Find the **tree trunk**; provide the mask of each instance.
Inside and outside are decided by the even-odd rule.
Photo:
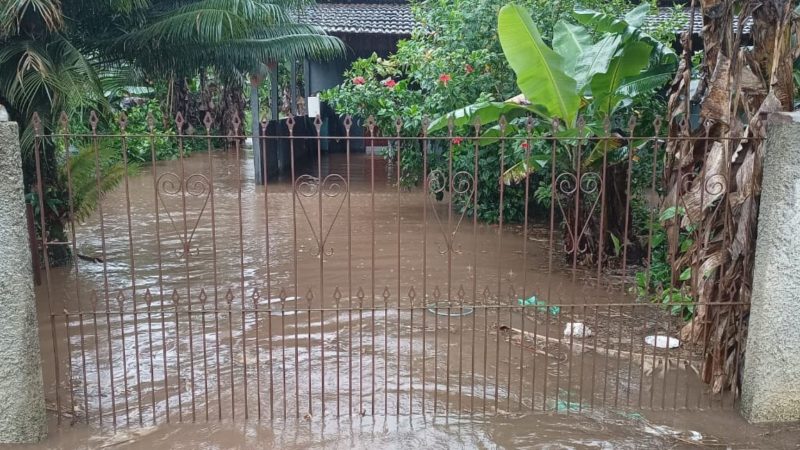
[[[704,50],[702,81],[694,98],[699,100],[701,125],[694,129],[688,119],[690,114],[689,91],[691,47],[684,45],[684,57],[670,92],[670,135],[677,137],[709,137],[700,140],[673,139],[668,142],[665,175],[669,188],[663,207],[683,206],[685,214],[668,227],[669,245],[675,258],[692,264],[692,297],[699,303],[693,320],[681,332],[683,339],[699,343],[706,351],[702,377],[716,393],[728,388],[739,394],[738,374],[743,348],[751,286],[765,130],[760,114],[793,109],[792,50],[790,46],[792,0],[744,1],[739,21],[752,14],[752,49],[743,48],[740,31],[733,28],[735,10],[733,0],[701,0]],[[678,227],[686,232],[693,227],[694,244],[683,254],[678,254]],[[715,303],[745,303],[721,308]]]
[[[239,78],[234,76],[225,81],[222,91],[221,107],[222,129],[222,133],[227,136],[239,136],[240,141],[243,134],[242,125],[244,121],[244,113],[246,106],[246,102],[243,83]],[[232,137],[228,140],[232,143]]]

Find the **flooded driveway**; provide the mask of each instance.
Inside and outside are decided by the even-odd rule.
[[[75,248],[82,257],[75,266],[51,269],[39,293],[48,399],[61,420],[63,442],[79,437],[105,433],[124,428],[140,445],[194,446],[190,443],[219,442],[218,447],[249,446],[248,442],[284,448],[331,445],[365,447],[381,442],[398,446],[521,447],[550,442],[554,448],[674,444],[674,434],[691,439],[685,431],[653,432],[631,411],[712,408],[736,421],[731,397],[709,395],[697,376],[698,366],[693,349],[663,350],[644,344],[644,335],[676,335],[681,323],[655,306],[638,303],[624,290],[566,267],[548,225],[482,225],[453,206],[450,195],[439,201],[426,190],[400,190],[383,160],[360,155],[333,154],[298,170],[294,180],[271,180],[266,188],[254,184],[251,161],[232,151],[198,155],[145,168],[105,198],[100,209],[76,229]],[[595,331],[584,338],[564,335],[565,324],[578,322]],[[244,420],[272,421],[279,434],[257,425],[231,425]],[[220,425],[171,427],[165,423],[223,421]],[[537,301],[522,309],[519,301],[535,296]],[[528,415],[533,409],[561,414]],[[337,418],[330,427],[320,418]]]

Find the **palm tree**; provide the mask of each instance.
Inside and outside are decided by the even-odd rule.
[[[79,114],[88,109],[97,109],[105,118],[112,111],[104,96],[104,73],[114,75],[136,73],[149,80],[180,80],[191,77],[208,67],[212,68],[240,92],[244,74],[263,70],[263,64],[285,58],[322,58],[343,52],[343,44],[315,27],[296,23],[293,11],[311,4],[309,0],[46,0],[6,0],[0,7],[0,100],[8,109],[12,119],[21,124],[25,181],[29,187],[36,181],[33,153],[34,143],[33,115],[38,114],[42,134],[49,134],[56,130],[60,112]],[[48,188],[46,195],[61,200],[66,199],[66,186],[61,185],[56,144],[43,139],[40,143],[42,165],[41,180]],[[45,211],[50,240],[64,240],[63,213]],[[59,204],[50,197],[47,204]]]

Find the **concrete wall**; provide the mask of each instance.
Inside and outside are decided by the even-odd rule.
[[[768,123],[754,272],[753,291],[743,378],[742,413],[749,422],[780,422],[800,420],[800,235],[797,231],[800,227],[800,113],[780,113],[770,116]]]
[[[37,442],[46,436],[46,419],[36,310],[24,199],[21,159],[17,124],[12,122],[0,122],[0,222],[0,247],[4,256],[0,259],[0,442],[7,443]]]

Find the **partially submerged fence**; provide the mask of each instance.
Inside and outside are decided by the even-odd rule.
[[[264,187],[257,185],[243,136],[215,136],[210,129],[187,136],[184,118],[177,116],[174,136],[159,134],[152,118],[145,133],[128,133],[124,116],[117,132],[106,133],[94,114],[85,133],[72,133],[65,117],[55,130],[37,129],[35,144],[37,183],[32,189],[45,275],[39,298],[49,341],[43,343],[48,394],[59,418],[118,426],[172,421],[386,414],[461,415],[526,410],[581,411],[602,408],[704,409],[733,407],[738,385],[714,395],[706,384],[715,357],[737,366],[742,362],[743,333],[730,354],[714,355],[706,335],[716,324],[701,320],[688,333],[680,333],[691,316],[723,317],[744,326],[748,306],[727,297],[706,305],[694,302],[691,262],[680,259],[686,240],[715,240],[725,236],[700,236],[685,201],[698,196],[702,207],[728,209],[727,194],[744,191],[722,176],[707,180],[701,170],[684,174],[677,192],[662,184],[661,172],[668,155],[660,124],[582,124],[570,133],[525,117],[497,128],[493,138],[476,125],[461,135],[452,127],[442,136],[407,130],[399,120],[384,157],[351,152],[353,140],[376,141],[374,121],[367,121],[364,136],[351,137],[352,120],[345,119],[346,135],[322,138],[317,118],[313,160],[301,166],[294,155],[295,139],[289,118],[289,136],[270,136],[262,126]],[[275,177],[269,148],[279,140],[289,140],[289,177]],[[346,142],[343,153],[322,153],[323,138]],[[174,161],[159,160],[170,148],[176,152]]]

